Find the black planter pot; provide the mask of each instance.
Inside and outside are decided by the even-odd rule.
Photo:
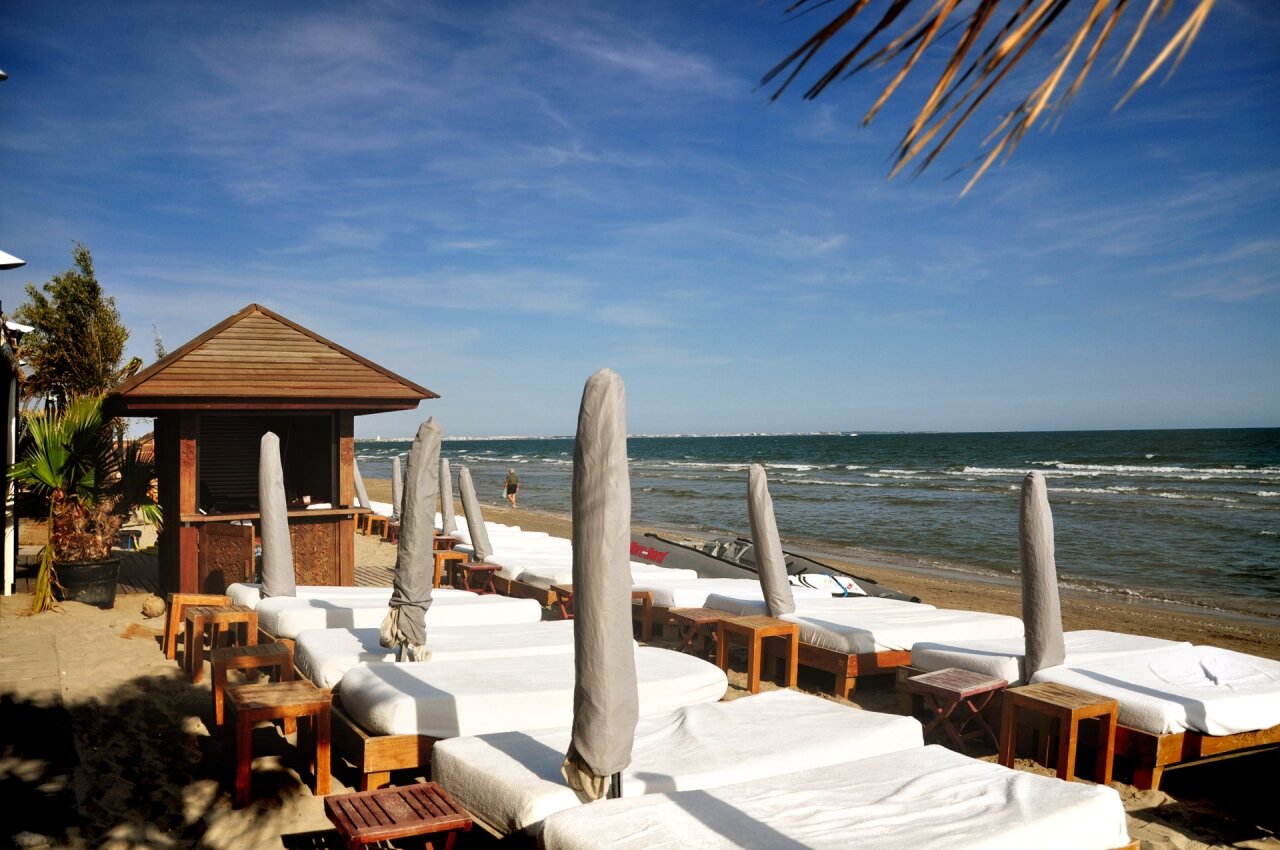
[[[60,590],[55,585],[55,593],[58,599],[65,601],[77,601],[104,609],[113,609],[119,579],[120,565],[119,559],[114,558],[103,561],[62,563],[55,564],[55,571]]]

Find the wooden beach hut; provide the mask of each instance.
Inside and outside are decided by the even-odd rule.
[[[259,441],[267,430],[280,436],[296,576],[299,584],[346,585],[354,584],[354,517],[359,513],[354,494],[354,416],[408,409],[439,395],[362,357],[260,305],[250,304],[119,386],[107,399],[107,410],[112,416],[153,417],[159,497],[166,519],[158,541],[161,592],[221,592],[223,585],[253,577],[253,525],[259,519],[257,489]]]

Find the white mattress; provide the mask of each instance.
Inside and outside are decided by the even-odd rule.
[[[306,629],[350,629],[379,627],[388,610],[387,602],[373,599],[340,600],[306,599],[291,597],[277,597],[262,600],[257,607],[260,628],[278,638],[294,638]],[[541,621],[541,608],[535,601],[491,595],[481,596],[461,596],[447,595],[434,599],[427,611],[426,624],[428,628],[451,625],[487,625],[499,623],[527,623]]]
[[[633,590],[651,592],[654,606],[671,608],[692,608],[707,607],[708,597],[714,594],[764,601],[759,582],[754,579],[710,578],[698,578],[673,581],[667,580],[637,579],[633,584]],[[792,587],[793,595],[797,598],[828,598],[832,594],[826,590],[798,587]]]
[[[428,629],[426,646],[433,662],[508,656],[536,656],[574,652],[573,620],[477,626],[443,626]],[[335,688],[349,669],[363,663],[395,661],[396,651],[379,645],[379,628],[356,629],[310,629],[297,634],[294,656],[295,665],[300,672],[320,688]]]
[[[360,600],[377,599],[387,602],[392,592],[391,587],[305,586],[296,586],[295,598],[335,600],[354,599]],[[255,608],[261,599],[261,583],[242,582],[229,585],[226,592],[233,604]],[[437,588],[433,590],[433,596],[460,595],[477,595],[469,591],[456,590],[451,588]]]
[[[524,583],[540,587],[548,587],[553,584],[572,584],[572,563],[571,558],[561,564],[545,563],[524,563],[517,579]],[[656,567],[652,565],[634,561],[630,563],[633,583],[657,580],[666,582],[696,580],[698,576],[695,570]]]
[[[865,653],[910,650],[915,643],[923,641],[943,642],[963,639],[1018,638],[1023,637],[1023,625],[1020,619],[1008,616],[954,609],[929,609],[913,603],[906,603],[910,608],[811,613],[798,606],[797,614],[787,614],[780,618],[798,624],[801,642],[845,653]],[[855,603],[863,600],[842,600]]]
[[[844,597],[796,595],[795,602],[798,614],[819,614],[827,612],[845,613],[852,612],[937,610],[931,605],[886,598],[859,596]],[[761,596],[751,597],[721,594],[710,594],[707,600],[707,606],[739,616],[767,614],[767,609]]]
[[[1121,657],[1092,663],[1048,668],[1032,676],[1032,682],[1055,682],[1114,699],[1119,702],[1119,724],[1158,735],[1193,730],[1212,735],[1227,735],[1269,728],[1280,723],[1280,662],[1214,647],[1196,646]]]
[[[630,765],[622,774],[624,797],[712,787],[763,779],[802,769],[811,769],[923,745],[921,725],[913,718],[863,711],[795,691],[782,689],[726,702],[696,705],[639,720]],[[572,733],[565,728],[543,732],[512,732],[442,741],[433,749],[432,776],[466,809],[503,833],[534,828],[552,813],[580,805],[559,771]]]
[[[912,647],[912,667],[925,671],[934,671],[954,667],[1005,679],[1011,687],[1022,684],[1025,677],[1025,640],[1021,638],[997,638],[984,640],[962,640],[945,643],[921,641]],[[1105,659],[1166,649],[1190,647],[1189,643],[1097,630],[1081,630],[1064,633],[1067,665],[1088,664]]]
[[[571,724],[575,674],[573,654],[538,657],[502,657],[479,660],[370,665],[354,667],[343,677],[340,687],[343,711],[370,734],[417,734],[440,738],[567,726]],[[687,705],[719,701],[727,690],[727,678],[716,666],[693,656],[654,647],[637,647],[636,658],[640,715],[667,713]]]
[[[656,848],[819,850],[902,850],[906,848],[943,848],[954,850],[1034,847],[1038,850],[1109,850],[1128,844],[1125,814],[1117,792],[1109,787],[1066,782],[969,758],[938,746],[929,746],[722,788],[603,801],[553,814],[546,820],[540,839],[545,850],[652,850]]]

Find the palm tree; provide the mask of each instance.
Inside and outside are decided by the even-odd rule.
[[[136,443],[119,450],[114,439],[110,422],[103,419],[101,396],[86,396],[74,398],[61,409],[24,414],[31,441],[26,453],[10,470],[10,479],[49,499],[49,539],[41,555],[33,603],[33,613],[55,607],[56,563],[106,561],[120,528],[137,508],[148,522],[158,523],[161,519],[160,507],[149,494],[153,467],[140,459]]]
[[[871,66],[900,65],[862,121],[869,124],[928,50],[951,50],[942,72],[897,147],[891,177],[917,158],[916,174],[927,168],[990,94],[1033,49],[1043,48],[1042,39],[1069,7],[1084,7],[1085,15],[1066,39],[1048,73],[996,126],[984,143],[991,146],[963,191],[967,192],[998,157],[1011,155],[1031,127],[1049,110],[1065,107],[1078,92],[1129,7],[1128,0],[985,0],[922,0],[914,5],[926,11],[912,23],[904,15],[914,0],[889,0],[879,20],[810,86],[803,98],[814,99],[833,82]],[[762,79],[766,86],[790,68],[771,98],[776,100],[818,52],[862,15],[873,0],[854,0]],[[1129,89],[1118,107],[1173,58],[1171,74],[1198,34],[1216,0],[1192,0],[1190,15]],[[1119,57],[1116,72],[1125,64],[1156,14],[1167,16],[1176,0],[1150,0]],[[794,0],[786,13],[810,11],[832,0]],[[1054,103],[1077,59],[1081,59],[1073,79]],[[984,47],[971,58],[985,32],[992,34]],[[966,16],[961,6],[972,6]]]

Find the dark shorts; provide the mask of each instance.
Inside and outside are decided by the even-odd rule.
[[[507,496],[515,494],[518,490],[518,485],[512,484],[506,484],[506,492]]]

